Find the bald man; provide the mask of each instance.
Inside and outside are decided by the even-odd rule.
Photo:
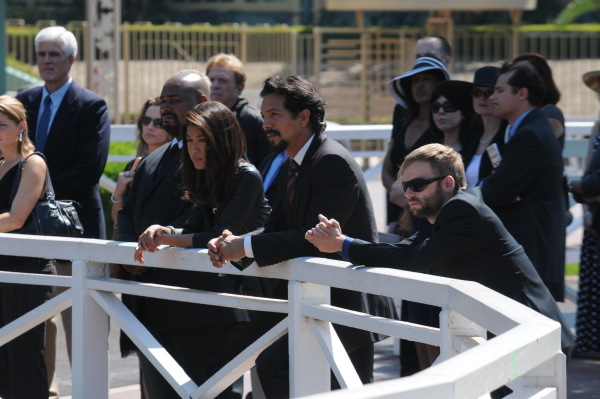
[[[118,240],[136,242],[145,229],[154,224],[166,226],[182,227],[189,213],[190,203],[183,200],[182,182],[179,169],[181,152],[184,143],[177,140],[180,125],[185,122],[185,113],[198,104],[207,101],[209,89],[205,75],[194,71],[183,71],[172,77],[164,84],[161,94],[161,116],[165,130],[174,137],[173,141],[162,146],[144,159],[135,173],[132,186],[118,215]],[[198,386],[203,382],[202,371],[204,365],[215,353],[245,330],[249,320],[247,312],[240,309],[209,306],[133,296],[132,311]],[[151,269],[139,266],[124,266],[138,281],[210,291],[222,285],[215,283],[214,279],[225,278],[213,273],[202,273],[164,269]],[[181,398],[143,355],[141,361],[144,381],[151,397],[164,399]],[[240,385],[235,390],[230,386],[218,398],[241,398]]]

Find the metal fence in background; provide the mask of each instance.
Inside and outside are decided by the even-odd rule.
[[[387,90],[386,84],[392,78],[411,68],[415,43],[425,32],[419,29],[394,29],[314,28],[312,33],[299,33],[296,29],[283,26],[268,27],[189,25],[174,24],[155,26],[148,23],[122,24],[122,55],[120,63],[120,114],[122,123],[132,123],[142,102],[149,97],[158,95],[165,80],[183,68],[205,71],[206,61],[218,52],[235,53],[246,65],[248,79],[244,94],[254,106],[261,104],[258,94],[262,83],[268,76],[298,74],[311,80],[328,103],[327,114],[329,119],[347,123],[390,122],[394,102]],[[581,75],[587,71],[600,69],[600,32],[521,32],[518,51],[540,53],[549,60],[558,87],[563,95],[559,106],[567,116],[590,116],[598,114],[599,106],[593,92],[582,84]],[[476,68],[510,59],[513,52],[513,37],[510,31],[494,31],[478,32],[463,28],[455,28],[453,41],[454,55],[451,67],[453,78],[470,81]],[[34,36],[43,24],[37,27],[9,26],[7,31],[9,55],[24,65],[35,65]],[[67,27],[74,32],[80,44],[79,60],[84,60],[87,29],[85,22],[71,22]],[[87,80],[84,62],[75,63],[73,77],[84,85]]]

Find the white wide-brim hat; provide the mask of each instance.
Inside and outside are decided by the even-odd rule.
[[[450,75],[447,70],[446,65],[440,60],[434,57],[428,56],[424,56],[416,59],[412,69],[397,77],[388,82],[388,90],[394,98],[402,107],[407,108],[407,104],[405,99],[406,95],[402,86],[403,80],[412,76],[423,72],[435,70],[439,71],[442,73],[446,80],[450,80]]]

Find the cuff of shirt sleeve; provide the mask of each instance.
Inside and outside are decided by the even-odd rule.
[[[344,260],[349,261],[350,257],[349,252],[351,243],[355,240],[353,238],[347,236],[346,235],[343,243],[342,250],[340,254]]]
[[[254,256],[251,241],[252,236],[246,236],[248,237],[244,237],[244,249],[246,257],[253,258],[254,258]]]

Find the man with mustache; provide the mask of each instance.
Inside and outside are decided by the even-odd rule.
[[[280,189],[278,199],[262,234],[244,238],[224,235],[209,242],[209,252],[214,266],[220,267],[229,260],[249,257],[242,264],[247,265],[254,260],[261,266],[268,266],[290,259],[303,256],[324,256],[304,239],[304,231],[318,221],[318,214],[326,212],[337,215],[347,230],[360,237],[370,240],[378,240],[371,201],[361,169],[345,148],[324,134],[325,101],[317,94],[313,85],[302,77],[292,76],[285,78],[277,76],[266,80],[261,91],[263,127],[276,152],[285,150],[289,157],[283,164],[277,177]],[[257,359],[256,364],[260,382],[267,398],[289,398],[289,367],[288,340],[286,335],[266,349]],[[381,339],[377,334],[336,325],[335,328],[363,383],[373,382],[373,343]],[[384,317],[395,317],[395,311],[392,300],[388,298],[331,288],[331,305],[366,313]],[[287,283],[280,280],[272,293],[274,298],[287,299]],[[265,332],[278,321],[278,316],[267,320],[262,320],[257,327]],[[340,388],[333,378],[331,387]],[[222,356],[222,361],[229,360],[228,356]]]
[[[161,104],[161,116],[165,130],[174,137],[172,141],[155,150],[141,162],[134,176],[133,183],[118,216],[118,240],[136,242],[149,226],[156,225],[183,227],[192,205],[183,200],[183,186],[180,173],[181,149],[184,143],[179,140],[180,127],[185,121],[185,113],[198,104],[207,101],[209,89],[205,75],[194,71],[183,71],[170,78],[164,85],[160,96]],[[199,385],[203,382],[202,369],[207,360],[213,356],[217,350],[239,334],[244,328],[249,315],[244,310],[170,301],[147,297],[133,296],[132,311],[178,363],[192,380]],[[143,282],[211,291],[221,286],[216,279],[226,278],[213,273],[203,273],[159,268],[153,269],[140,266],[123,266],[139,281]],[[141,356],[143,378],[151,397],[165,399],[180,397],[146,358]],[[240,399],[243,388],[240,380],[235,388],[229,387],[219,398]]]

